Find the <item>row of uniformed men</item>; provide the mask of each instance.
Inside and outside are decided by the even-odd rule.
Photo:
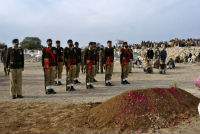
[[[78,80],[80,68],[81,58],[81,50],[78,46],[80,45],[76,42],[74,47],[72,40],[68,40],[68,46],[64,49],[60,46],[60,42],[56,40],[56,47],[52,47],[52,40],[48,38],[47,43],[47,47],[44,47],[42,51],[42,64],[44,71],[45,84],[45,88],[46,94],[55,94],[53,87],[55,80],[57,85],[61,85],[62,72],[63,68],[63,62],[66,68],[66,91],[75,91],[74,83],[80,83]],[[24,69],[24,57],[23,48],[19,47],[19,43],[18,39],[13,39],[13,47],[10,47],[8,50],[6,65],[7,70],[10,72],[10,84],[11,94],[13,99],[18,98],[23,98],[22,93],[22,72]],[[86,71],[86,89],[95,88],[92,83],[97,80],[95,80],[97,60],[97,52],[95,48],[96,44],[95,42],[90,42],[88,46],[84,51],[84,68]],[[104,50],[103,63],[105,70],[105,86],[112,86],[111,79],[113,71],[114,63],[114,49],[112,46],[112,42],[108,40],[107,46]],[[121,81],[122,84],[130,84],[127,80],[130,69],[130,64],[132,57],[131,51],[128,48],[127,42],[124,42],[123,46],[125,46],[121,49],[120,60],[122,70]],[[57,76],[59,80],[56,80]]]

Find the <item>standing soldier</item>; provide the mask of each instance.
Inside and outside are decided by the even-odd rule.
[[[57,63],[56,62],[57,56],[57,52],[55,47],[52,47],[52,41],[51,39],[47,39],[47,44],[48,46],[43,48],[42,53],[42,65],[44,70],[45,86],[46,94],[56,94],[56,93],[53,88],[55,78],[56,68]]]
[[[100,69],[101,73],[103,73],[104,65],[103,67],[104,62],[103,64],[104,60],[104,46],[102,45],[99,52],[99,59]]]
[[[4,68],[5,76],[9,75],[9,73],[6,68],[6,64],[7,52],[7,45],[5,45],[3,50],[1,54],[1,61],[3,64]]]
[[[55,85],[62,85],[61,79],[62,79],[63,65],[63,49],[64,48],[60,47],[60,42],[58,39],[56,42],[57,55],[57,59],[56,74],[55,81]]]
[[[129,64],[130,58],[131,56],[129,51],[128,50],[128,46],[127,42],[124,42],[123,44],[123,48],[121,49],[120,60],[122,70],[121,75],[121,84],[130,84],[127,80],[129,72]]]
[[[107,43],[108,47],[105,48],[104,62],[105,70],[105,85],[108,86],[112,86],[111,82],[112,72],[113,74],[114,60],[114,48],[112,46],[112,41],[108,41]]]
[[[86,78],[86,87],[87,89],[94,88],[93,84],[91,83],[94,81],[94,77],[96,72],[95,73],[96,69],[95,71],[96,60],[96,56],[94,47],[93,42],[90,42],[88,47],[89,48],[85,50],[85,54],[84,58],[85,62]]]
[[[130,55],[129,68],[129,73],[132,73],[133,61],[133,51],[131,47],[132,46],[129,46],[129,50],[128,48]]]
[[[19,43],[18,39],[15,39],[11,42],[13,43],[13,47],[10,47],[8,50],[6,63],[6,67],[7,69],[10,73],[10,87],[12,98],[13,99],[19,98],[23,98],[22,93],[22,71],[24,71],[24,56],[23,49],[20,47],[18,47]]]
[[[75,42],[75,47],[77,54],[77,62],[76,69],[76,73],[74,81],[74,84],[82,83],[79,81],[78,80],[80,71],[81,61],[81,48],[79,48],[79,43],[77,42]]]
[[[73,45],[73,41],[71,39],[66,43],[68,43],[68,47],[65,48],[64,53],[64,61],[66,69],[66,91],[75,91],[74,84],[74,80],[76,72],[77,57],[76,50]]]

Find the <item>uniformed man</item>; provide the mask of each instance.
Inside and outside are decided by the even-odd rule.
[[[12,97],[12,99],[21,98],[23,98],[22,93],[22,71],[24,71],[24,53],[22,48],[18,46],[19,44],[19,43],[18,39],[15,39],[11,42],[13,43],[13,47],[10,47],[8,50],[6,62],[6,67],[7,69],[10,73],[10,89]]]
[[[131,55],[129,51],[128,50],[128,43],[126,42],[123,43],[123,48],[121,49],[120,60],[122,70],[121,74],[122,72],[121,77],[121,84],[130,84],[127,80],[129,72],[129,63]]]
[[[3,63],[5,76],[9,75],[9,73],[6,68],[6,64],[7,52],[7,45],[5,45],[3,50],[1,54],[1,62]]]
[[[129,73],[132,73],[133,61],[133,51],[131,47],[130,45],[128,49],[130,54],[129,68]]]
[[[81,63],[81,48],[79,48],[79,43],[77,42],[75,42],[75,46],[77,57],[76,71],[75,77],[74,80],[74,84],[82,83],[78,80],[79,76]]]
[[[67,43],[68,43],[68,47],[65,48],[64,53],[64,60],[66,61],[64,61],[66,68],[66,91],[75,91],[74,84],[74,80],[76,73],[77,56],[77,54],[76,50],[73,45],[73,42],[70,38]]]
[[[44,70],[45,84],[45,88],[46,94],[56,94],[56,93],[53,88],[55,77],[57,62],[57,51],[55,47],[52,47],[52,41],[51,39],[47,39],[47,47],[44,47],[42,51],[42,65]]]
[[[100,69],[101,73],[103,73],[104,67],[104,46],[102,45],[99,52],[99,59]]]
[[[55,85],[62,85],[61,79],[62,79],[63,65],[64,61],[63,63],[63,51],[64,51],[63,49],[60,45],[60,41],[58,39],[56,42],[57,56],[57,61],[56,72],[55,81]]]
[[[105,85],[108,86],[112,86],[111,82],[112,72],[113,74],[114,60],[114,48],[112,46],[112,41],[107,41],[108,48],[107,46],[105,49],[104,61],[105,73]]]
[[[85,57],[84,55],[85,62],[86,78],[86,88],[89,89],[94,88],[93,84],[92,84],[94,81],[94,77],[96,73],[95,67],[96,65],[96,55],[94,47],[93,42],[90,42],[88,47],[85,51]]]

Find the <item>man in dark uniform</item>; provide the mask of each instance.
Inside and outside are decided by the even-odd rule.
[[[8,71],[9,73],[10,71],[10,89],[12,97],[12,99],[21,98],[23,98],[22,93],[22,71],[24,71],[24,53],[22,48],[17,46],[19,45],[19,43],[18,39],[14,39],[12,43],[13,43],[13,47],[10,47],[8,50],[6,63],[6,67]]]
[[[92,84],[94,81],[94,77],[96,73],[96,68],[95,70],[96,62],[96,57],[97,59],[94,47],[93,42],[90,42],[88,47],[85,51],[84,62],[85,62],[86,78],[86,88],[89,89],[94,88],[93,84]]]
[[[60,41],[58,39],[56,42],[57,56],[57,61],[56,72],[55,81],[55,85],[62,85],[61,79],[62,79],[63,65],[64,61],[63,63],[63,51],[64,51],[63,49],[60,45]]]
[[[45,80],[45,88],[46,94],[56,94],[56,93],[53,88],[55,77],[57,62],[57,51],[55,47],[52,47],[52,41],[53,40],[49,39],[48,38],[47,43],[48,46],[43,48],[42,53],[42,65],[44,70]]]
[[[5,45],[3,50],[1,54],[1,61],[3,64],[4,68],[5,76],[9,75],[9,72],[7,72],[6,65],[7,51],[7,45]]]
[[[114,48],[112,46],[112,41],[107,41],[108,48],[107,46],[105,49],[104,61],[105,73],[105,85],[108,86],[112,86],[111,82],[112,72],[113,74],[114,60]]]
[[[126,42],[123,43],[123,48],[121,49],[120,60],[122,70],[121,74],[122,72],[121,79],[121,83],[124,84],[130,84],[127,80],[129,72],[129,63],[131,55],[129,51],[128,50],[128,43]]]
[[[77,57],[77,53],[76,50],[73,45],[73,41],[71,39],[67,41],[68,45],[69,46],[64,49],[64,61],[66,69],[66,91],[75,91],[74,84],[74,80],[76,72]]]
[[[76,72],[74,82],[74,84],[82,83],[78,80],[79,76],[81,63],[81,54],[82,56],[81,52],[81,48],[79,48],[79,43],[77,42],[75,42],[75,47],[77,54],[77,59]]]

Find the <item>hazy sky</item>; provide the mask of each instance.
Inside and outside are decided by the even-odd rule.
[[[47,38],[52,38],[54,42],[57,39],[62,41],[62,45],[65,46],[68,39],[72,39],[75,41],[79,41],[81,45],[86,45],[90,41],[96,41],[105,44],[107,40],[113,40],[119,39],[128,41],[130,43],[137,43],[143,40],[151,40],[155,41],[168,40],[176,37],[181,38],[193,37],[194,38],[200,38],[200,0],[0,0],[0,42],[4,42],[10,45],[13,38],[19,38],[21,42],[26,36],[39,37],[44,45]]]

